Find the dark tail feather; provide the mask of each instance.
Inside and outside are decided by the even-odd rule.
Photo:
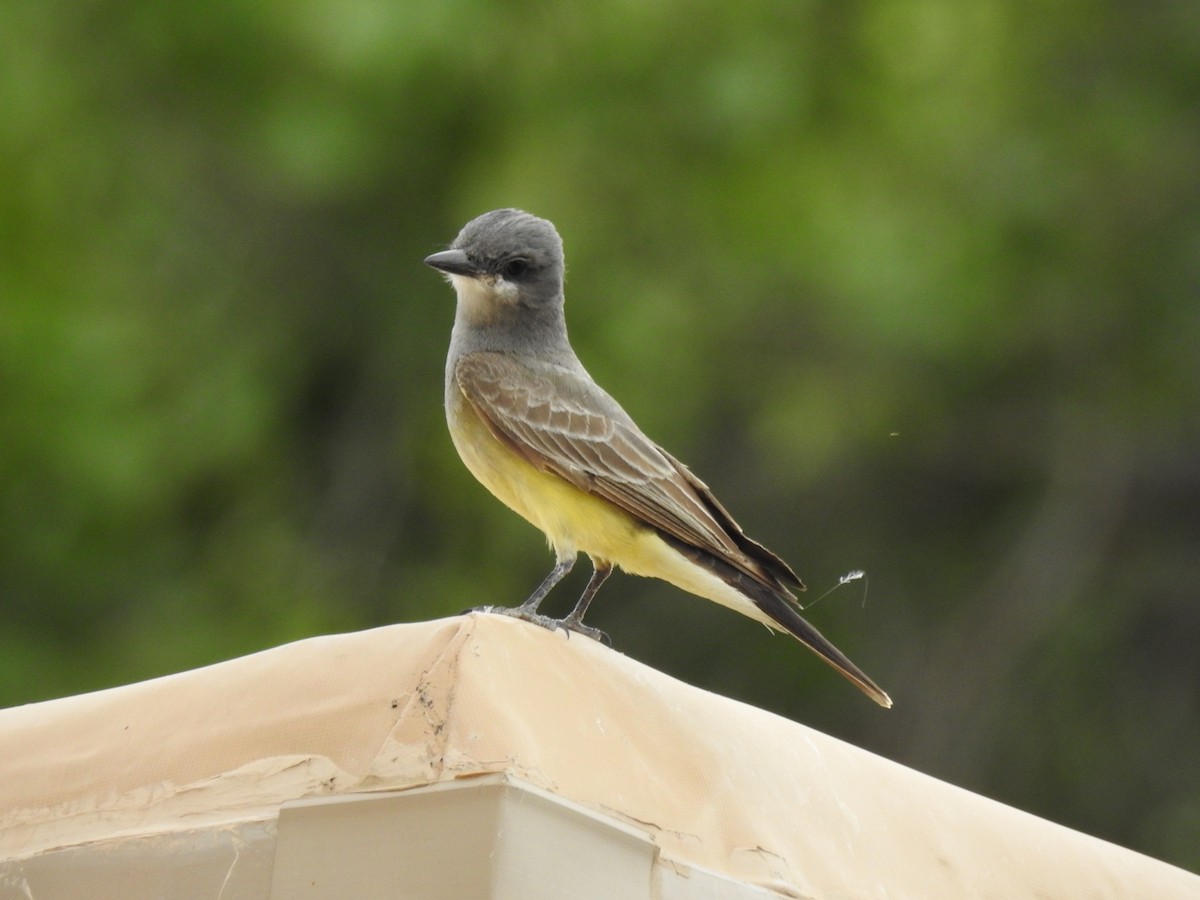
[[[800,615],[789,601],[770,594],[760,587],[761,595],[750,594],[756,605],[800,641],[812,650],[882,707],[889,708],[893,705],[890,697],[843,653]]]
[[[887,708],[892,707],[892,701],[886,693],[841,651],[800,615],[793,604],[794,600],[783,585],[769,586],[749,576],[740,570],[708,553],[660,532],[660,536],[675,549],[697,564],[706,569],[751,599],[757,607],[881,706]]]

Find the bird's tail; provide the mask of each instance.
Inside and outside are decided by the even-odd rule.
[[[796,608],[794,597],[782,583],[768,584],[752,577],[741,570],[709,553],[664,534],[659,534],[665,541],[691,561],[707,570],[746,597],[775,624],[795,637],[882,707],[891,708],[892,700],[879,686],[841,651],[800,615]]]
[[[761,596],[751,595],[756,605],[782,627],[813,651],[882,707],[889,708],[893,705],[890,697],[850,659],[798,613],[792,602],[770,593],[759,586]]]

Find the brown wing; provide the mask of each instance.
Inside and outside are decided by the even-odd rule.
[[[501,353],[475,353],[458,360],[454,372],[458,387],[493,433],[536,467],[556,474],[580,488],[605,499],[673,538],[723,559],[770,589],[786,592],[785,583],[802,590],[804,585],[786,563],[747,536],[701,481],[677,461],[647,438],[629,416],[583,372],[545,363],[529,363]]]

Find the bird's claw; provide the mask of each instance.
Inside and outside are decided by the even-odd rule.
[[[604,632],[599,629],[585,625],[580,621],[569,616],[564,619],[556,621],[556,625],[565,631],[569,639],[570,632],[574,631],[585,636],[602,643],[611,648],[612,644],[611,638]]]
[[[569,637],[571,632],[576,632],[611,647],[612,643],[610,638],[605,632],[587,625],[569,616],[563,619],[556,619],[519,607],[481,606],[465,610],[463,614],[474,612],[504,615],[538,625],[553,632],[561,628]]]

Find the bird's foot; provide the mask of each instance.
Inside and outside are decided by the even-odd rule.
[[[612,642],[608,635],[601,630],[585,625],[580,621],[569,616],[563,619],[557,619],[537,613],[523,607],[480,606],[464,611],[497,614],[515,618],[538,625],[550,631],[561,629],[569,636],[571,632],[575,632],[612,647]]]
[[[611,638],[605,632],[590,626],[584,625],[580,619],[569,615],[565,618],[557,621],[557,627],[561,627],[569,635],[573,631],[602,643],[611,648],[612,644]]]
[[[560,621],[551,617],[540,614],[533,610],[522,606],[516,607],[488,606],[480,606],[467,611],[472,612],[487,613],[507,616],[538,625],[553,632],[560,625]]]

